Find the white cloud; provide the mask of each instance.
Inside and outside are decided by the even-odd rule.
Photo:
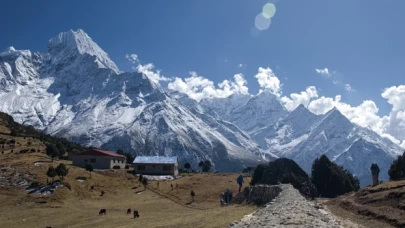
[[[162,75],[160,70],[156,70],[153,68],[155,68],[154,64],[150,63],[149,63],[142,65],[139,60],[138,55],[134,54],[128,54],[125,56],[132,64],[137,65],[133,67],[133,70],[137,70],[136,71],[145,75],[149,77],[152,81],[156,82],[163,81],[171,81],[171,79],[166,77]]]
[[[246,64],[244,64],[240,63],[238,66],[239,68],[243,68],[246,67]]]
[[[173,81],[168,84],[168,88],[172,90],[178,91],[187,94],[191,98],[199,101],[204,98],[217,97],[222,98],[227,97],[235,93],[244,94],[248,94],[248,87],[246,86],[247,82],[242,74],[235,74],[232,80],[225,80],[217,85],[218,87],[216,89],[213,82],[208,79],[201,76],[198,76],[196,72],[190,72],[190,77],[184,79],[177,77]]]
[[[341,97],[339,94],[333,98],[323,96],[310,102],[307,109],[316,114],[323,114],[335,107],[352,122],[363,127],[368,127],[380,135],[386,137],[399,144],[405,147],[405,86],[403,85],[397,87],[395,86],[385,89],[383,93],[381,94],[393,107],[389,115],[383,116],[382,117],[377,114],[379,110],[374,101],[368,100],[363,101],[359,106],[352,106],[341,101]]]
[[[350,84],[345,84],[345,87],[346,91],[353,92],[351,91],[355,91],[351,86]]]
[[[291,111],[301,104],[302,104],[307,107],[311,100],[318,97],[318,93],[316,87],[314,86],[310,86],[306,88],[306,91],[302,91],[301,93],[294,93],[290,94],[290,97],[282,96],[281,100],[287,110]]]
[[[264,90],[268,90],[279,97],[287,110],[294,110],[298,105],[302,104],[315,114],[323,114],[335,107],[352,122],[361,126],[370,128],[380,135],[388,138],[405,148],[405,85],[394,86],[384,89],[381,95],[388,103],[392,105],[392,109],[387,116],[378,116],[378,108],[374,101],[366,100],[357,106],[352,106],[342,101],[341,96],[337,94],[334,98],[323,96],[319,97],[319,90],[314,86],[307,87],[306,90],[299,93],[292,93],[288,96],[281,96],[282,92],[282,85],[279,79],[270,68],[259,67],[258,72],[255,76],[260,86],[260,92]],[[156,82],[163,81],[171,81],[168,85],[169,89],[175,90],[186,94],[190,97],[198,101],[204,98],[215,97],[227,97],[236,93],[245,94],[249,94],[246,80],[242,74],[235,74],[232,80],[226,80],[216,85],[210,80],[199,75],[195,72],[190,72],[190,77],[184,79],[177,77],[173,80],[161,75],[159,70],[154,70],[154,65],[150,63],[144,65],[140,64],[137,54],[125,55],[128,60],[137,65],[134,69],[139,72],[143,73]],[[316,69],[317,73],[327,76],[337,83],[334,75],[335,71],[331,73],[327,67],[323,69]],[[348,91],[355,91],[350,84],[344,84],[344,88]]]
[[[254,77],[257,79],[261,89],[264,90],[268,90],[274,94],[278,96],[281,96],[281,90],[282,84],[281,84],[279,79],[278,78],[269,67],[265,68],[259,67],[258,72]]]
[[[315,69],[315,71],[319,74],[323,75],[327,77],[330,77],[331,75],[328,69],[329,68],[325,68],[321,69]]]

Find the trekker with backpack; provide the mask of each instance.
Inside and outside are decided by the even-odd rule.
[[[239,189],[238,191],[240,194],[242,186],[244,181],[243,178],[243,176],[241,175],[236,179],[238,180],[236,180],[239,185]]]

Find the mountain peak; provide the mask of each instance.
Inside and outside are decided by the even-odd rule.
[[[67,55],[64,51],[68,52],[77,51],[80,55],[88,54],[97,58],[100,67],[105,68],[109,68],[119,74],[119,70],[113,61],[109,58],[107,53],[102,50],[92,39],[92,38],[85,33],[81,28],[76,31],[70,30],[66,32],[62,32],[57,36],[49,40],[48,51],[51,53],[55,52],[54,54],[56,55],[63,52],[63,55]]]

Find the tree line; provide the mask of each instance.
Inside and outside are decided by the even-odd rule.
[[[333,198],[351,191],[358,191],[360,188],[360,183],[359,179],[342,166],[340,166],[330,160],[325,154],[314,160],[311,171],[311,176],[308,176],[306,172],[301,169],[293,160],[285,158],[281,158],[266,164],[260,164],[253,169],[254,171],[250,185],[261,184],[269,184],[290,183],[303,194],[306,186],[314,186],[317,195]],[[393,161],[388,172],[391,181],[401,180],[405,179],[405,152]],[[380,183],[378,178],[380,171],[378,164],[372,164],[370,170],[372,177],[373,185],[376,185]],[[242,171],[247,172],[252,170],[249,166]]]

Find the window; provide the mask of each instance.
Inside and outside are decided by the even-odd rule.
[[[84,163],[87,163],[89,161],[86,159],[85,158]]]
[[[171,166],[169,165],[164,165],[163,168],[164,171],[170,171],[171,170]]]
[[[145,170],[145,165],[138,165],[138,169],[136,170],[143,171]]]
[[[92,163],[95,163],[96,161],[96,159],[90,159],[91,164]]]

